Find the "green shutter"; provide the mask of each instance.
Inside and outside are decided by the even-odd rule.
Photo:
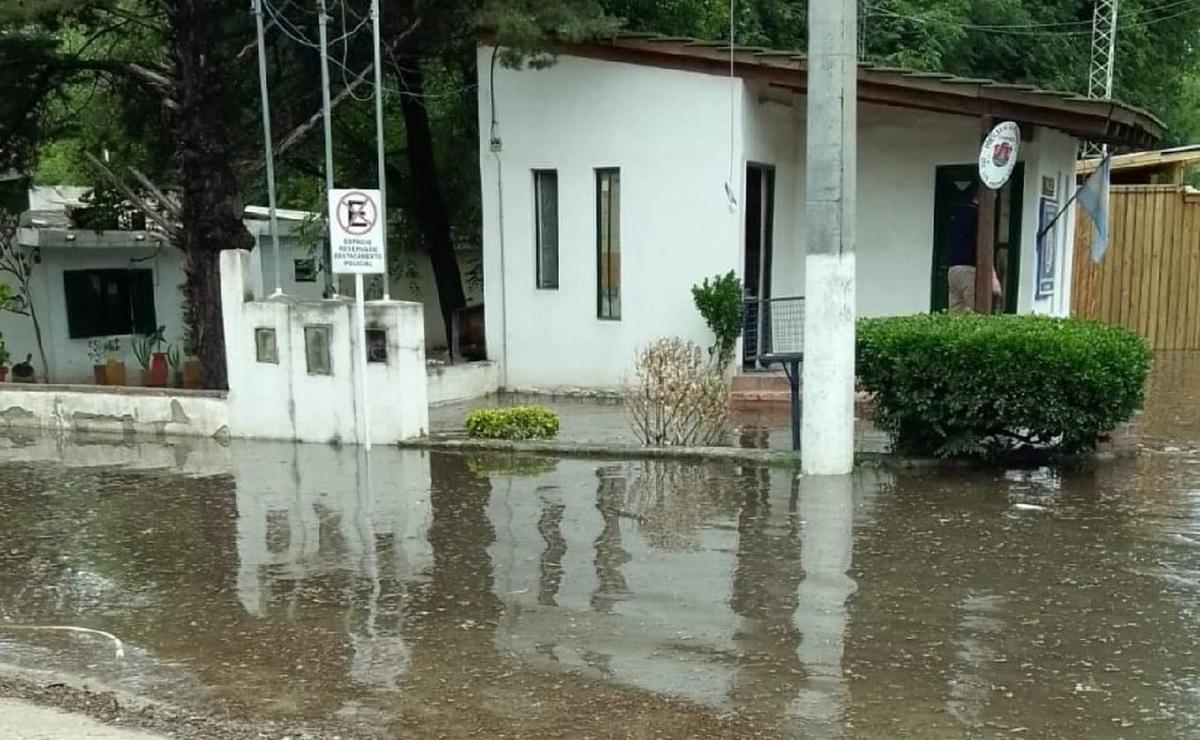
[[[139,334],[152,334],[158,327],[155,308],[155,296],[153,270],[131,270],[129,274],[130,281],[130,297],[133,322],[133,332]]]
[[[69,336],[74,339],[96,336],[96,326],[97,312],[93,309],[94,303],[91,297],[92,292],[90,274],[84,271],[63,271],[63,277]]]

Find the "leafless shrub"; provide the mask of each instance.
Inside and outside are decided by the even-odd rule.
[[[639,352],[635,365],[635,377],[625,390],[625,405],[632,421],[633,430],[643,445],[656,447],[669,446],[706,446],[718,443],[724,435],[729,411],[729,383],[721,368],[706,360],[704,351],[694,343],[674,337],[657,340]]]
[[[736,480],[732,478],[727,469],[670,461],[653,460],[640,463],[630,468],[631,482],[625,496],[625,511],[639,522],[638,530],[649,546],[662,551],[684,551],[698,549],[698,534],[706,524],[723,513],[734,509],[732,501],[737,494]]]

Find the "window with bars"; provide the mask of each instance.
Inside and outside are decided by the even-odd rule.
[[[621,319],[620,278],[620,171],[616,168],[596,169],[597,223],[597,314],[599,319],[616,320]]]
[[[536,273],[537,289],[557,289],[559,285],[559,235],[558,212],[558,185],[557,170],[535,170],[533,174],[534,178],[536,246]]]

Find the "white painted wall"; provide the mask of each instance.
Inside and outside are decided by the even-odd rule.
[[[1078,143],[1074,138],[1049,129],[1039,129],[1034,141],[1022,143],[1022,158],[1026,163],[1023,205],[1021,270],[1018,312],[1066,316],[1070,314],[1071,263],[1073,250],[1075,208],[1068,208],[1053,228],[1057,250],[1056,269],[1056,288],[1052,296],[1036,298],[1038,212],[1040,208],[1042,176],[1053,178],[1056,184],[1059,207],[1071,196],[1075,187],[1075,166]]]
[[[692,303],[690,288],[704,277],[738,268],[741,218],[729,209],[723,186],[728,176],[730,143],[730,81],[718,77],[624,64],[592,62],[565,56],[547,70],[496,70],[497,131],[504,143],[498,162],[487,146],[491,120],[489,75],[481,72],[479,88],[486,317],[490,358],[503,361],[502,382],[506,387],[616,387],[631,370],[635,351],[659,336],[677,334],[707,346],[713,341]],[[610,321],[597,319],[596,192],[594,168],[621,167],[621,263],[622,319]],[[557,169],[559,181],[560,287],[556,290],[536,289],[532,169]],[[734,140],[735,190],[740,190],[741,145]],[[491,49],[479,50],[480,70],[490,68]],[[503,204],[499,199],[499,167],[503,167]]]
[[[454,364],[430,364],[427,369],[429,401],[430,406],[465,401],[482,397],[496,392],[499,387],[499,373],[497,363],[490,361],[485,362],[461,362]]]
[[[290,439],[308,442],[359,442],[356,373],[361,335],[355,328],[352,300],[344,298],[307,302],[286,297],[266,298],[256,295],[250,273],[251,252],[230,249],[221,254],[222,302],[229,381],[230,420],[232,435],[266,439]],[[370,423],[372,442],[382,445],[423,435],[428,430],[428,403],[421,304],[406,302],[367,301],[366,326],[387,331],[387,362],[367,364],[366,373],[371,408]],[[332,375],[308,373],[304,327],[313,325],[331,326]],[[254,331],[259,328],[275,329],[279,363],[258,362]]]
[[[928,312],[930,295],[936,167],[970,163],[978,158],[979,128],[976,119],[873,105],[860,105],[858,119],[859,145],[858,170],[857,311],[862,317]],[[777,165],[772,295],[780,297],[804,294],[805,216],[805,180],[804,176],[805,98],[773,92],[768,100],[761,89],[750,88],[746,97],[746,160]]]
[[[776,188],[772,295],[780,297],[804,293],[804,98],[735,81],[734,189],[739,195],[739,210],[731,214],[722,190],[729,170],[730,81],[720,76],[564,56],[549,70],[496,70],[496,115],[503,148],[497,159],[487,141],[492,117],[489,74],[479,75],[485,283],[489,356],[501,362],[501,384],[511,388],[618,387],[628,376],[636,348],[661,335],[680,335],[706,345],[712,341],[692,302],[689,289],[704,276],[744,267],[744,169],[748,162],[775,166]],[[936,168],[941,165],[969,164],[977,160],[980,135],[977,118],[863,104],[859,109],[857,307],[860,316],[909,314],[929,311]],[[1068,187],[1076,143],[1072,137],[1039,127],[1023,146],[1020,159],[1026,163],[1019,310],[1067,313],[1069,281],[1061,279],[1055,298],[1034,303],[1037,201],[1042,173],[1064,178],[1059,190]],[[596,229],[594,167],[622,167],[622,321],[596,320]],[[531,169],[559,171],[560,289],[535,289],[534,213]],[[1069,277],[1071,222],[1061,223],[1059,271]],[[480,70],[490,68],[491,49],[479,50]]]
[[[223,393],[132,388],[116,389],[0,383],[0,428],[35,429],[75,433],[95,432],[128,436],[157,436],[172,435],[209,437],[224,436],[229,433],[229,418]]]

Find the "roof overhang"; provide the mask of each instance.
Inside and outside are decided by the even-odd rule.
[[[1028,85],[1008,84],[990,80],[861,64],[858,76],[858,98],[859,102],[930,111],[950,115],[1011,120],[1028,125],[1050,127],[1087,141],[1140,148],[1149,148],[1163,135],[1164,124],[1148,112],[1113,100],[1089,99],[1070,92],[1043,90]],[[556,46],[554,52],[573,56],[677,69],[724,76],[729,76],[731,49],[727,43],[651,34],[620,34],[610,38]],[[732,51],[735,74],[745,79],[801,93],[807,92],[806,57],[801,53],[752,47],[735,46]]]
[[[1169,149],[1132,152],[1113,156],[1110,167],[1114,170],[1151,170],[1177,166],[1194,166],[1200,163],[1200,144],[1193,144]],[[1080,160],[1077,164],[1076,173],[1082,175],[1090,174],[1098,167],[1101,159],[1097,157]]]
[[[158,248],[165,245],[168,241],[163,233],[147,231],[109,230],[99,231],[29,226],[23,226],[18,229],[18,242],[22,247],[41,249],[135,249]]]

